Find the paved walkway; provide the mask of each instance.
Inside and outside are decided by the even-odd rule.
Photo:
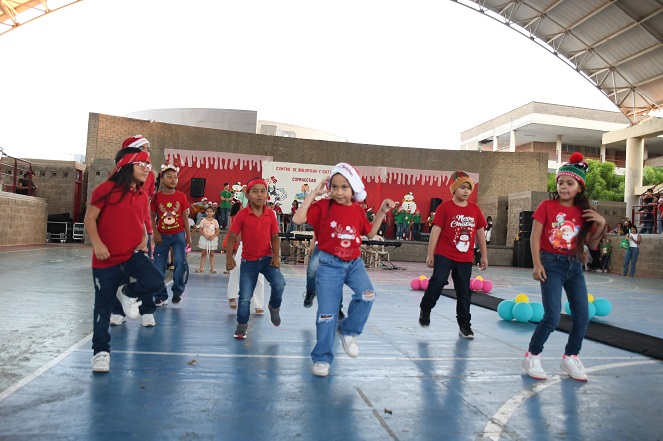
[[[418,304],[422,292],[409,289],[410,279],[431,272],[421,263],[403,263],[404,271],[369,270],[379,296],[364,333],[360,338],[360,358],[347,358],[338,342],[330,377],[313,377],[309,354],[315,342],[315,310],[301,307],[306,275],[304,265],[283,266],[287,284],[282,311],[283,324],[275,329],[267,316],[251,316],[248,339],[240,342],[231,338],[236,323],[225,299],[227,275],[192,274],[183,303],[158,309],[156,328],[142,328],[137,320],[113,329],[111,373],[92,374],[90,340],[93,295],[89,246],[51,246],[24,250],[3,250],[0,255],[3,282],[0,330],[5,338],[0,343],[0,440],[70,439],[79,440],[139,439],[144,440],[488,440],[592,440],[663,440],[663,362],[587,340],[581,353],[591,379],[583,384],[564,376],[558,366],[567,334],[553,333],[544,351],[544,364],[552,378],[540,383],[524,375],[519,364],[535,325],[501,321],[494,311],[472,306],[475,340],[469,341],[457,337],[454,300],[442,297],[432,315],[432,325],[425,329],[417,324]],[[591,293],[613,302],[613,312],[601,321],[663,338],[661,281],[599,274],[586,274]],[[509,299],[522,292],[537,300],[540,292],[528,269],[492,268],[481,274],[494,283],[493,295]],[[198,256],[190,256],[192,267],[196,268]]]

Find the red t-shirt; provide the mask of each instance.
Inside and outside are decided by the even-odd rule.
[[[98,260],[93,252],[92,259],[92,268],[99,268],[111,267],[125,262],[130,259],[136,247],[141,243],[145,236],[145,219],[148,203],[147,194],[139,187],[135,190],[128,191],[122,196],[122,190],[115,188],[115,182],[105,181],[92,191],[91,204],[101,210],[97,222],[97,228],[100,239],[108,249],[110,256],[107,260]]]
[[[155,177],[153,173],[149,172],[146,180],[143,185],[143,189],[146,193],[148,197],[148,208],[146,211],[146,215],[145,224],[148,235],[153,233],[152,225],[151,216],[149,205],[152,197],[153,197],[155,190]]]
[[[540,240],[540,249],[547,252],[559,254],[574,254],[576,247],[578,234],[585,222],[582,210],[577,204],[571,207],[566,207],[560,204],[559,200],[546,200],[541,203],[533,214],[533,218],[542,224],[543,228]]]
[[[307,214],[307,223],[313,226],[316,236],[318,249],[334,255],[345,261],[350,261],[359,257],[361,253],[360,246],[362,241],[361,236],[370,233],[372,226],[360,205],[356,203],[349,205],[341,205],[329,199],[323,199],[309,206]]]
[[[250,261],[254,261],[264,257],[274,255],[271,244],[271,239],[272,235],[278,234],[279,230],[274,211],[265,206],[263,210],[263,214],[259,217],[254,214],[249,205],[238,212],[231,225],[230,232],[234,233],[238,236],[241,232],[241,238],[243,246],[242,258]]]
[[[152,199],[151,204],[151,211],[158,213],[157,231],[162,234],[176,234],[184,231],[185,227],[188,227],[188,219],[183,219],[183,212],[189,208],[188,200],[185,194],[179,191],[172,194],[166,194],[162,192],[157,192]]]
[[[470,202],[464,207],[458,206],[452,199],[441,204],[436,211],[433,220],[433,225],[437,225],[442,230],[436,245],[434,253],[440,255],[457,262],[473,262],[474,254],[474,246],[477,230],[483,228],[487,225],[483,214],[478,206],[474,203]]]

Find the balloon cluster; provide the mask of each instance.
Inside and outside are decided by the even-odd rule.
[[[498,305],[497,310],[499,316],[503,319],[509,321],[516,320],[523,323],[528,322],[538,323],[542,320],[544,313],[543,304],[538,302],[530,302],[528,296],[522,293],[516,296],[513,300],[504,300]]]
[[[594,298],[593,294],[588,294],[588,311],[590,320],[596,316],[603,317],[609,315],[612,310],[612,306],[609,300],[602,298]],[[566,312],[570,317],[571,311],[569,301],[566,301],[564,308]]]
[[[492,289],[493,285],[489,280],[485,279],[481,276],[478,276],[474,279],[470,279],[470,290],[478,292],[489,293]]]
[[[430,278],[429,280],[425,275],[422,275],[417,278],[411,280],[410,285],[413,290],[426,290],[428,286]]]

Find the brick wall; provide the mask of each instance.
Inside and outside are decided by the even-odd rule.
[[[88,192],[105,179],[113,167],[113,159],[124,139],[135,134],[141,134],[150,140],[152,149],[152,161],[156,166],[164,162],[164,149],[202,150],[272,156],[275,161],[316,164],[333,164],[347,160],[355,165],[399,167],[417,169],[449,170],[460,169],[480,174],[480,196],[506,196],[510,191],[545,190],[547,182],[547,155],[543,153],[512,153],[439,150],[396,147],[288,138],[177,125],[92,113],[89,117],[86,155],[88,178]]]
[[[512,246],[519,230],[520,216],[520,211],[534,211],[543,200],[547,200],[549,196],[548,192],[530,192],[528,191],[509,194],[508,199],[507,231],[506,234],[506,245]]]
[[[485,217],[492,216],[493,222],[493,227],[491,241],[491,245],[496,245],[500,246],[507,245],[513,245],[506,242],[508,219],[508,196],[489,196],[487,197],[479,197],[477,202]]]
[[[663,277],[663,271],[661,268],[661,262],[663,262],[663,235],[655,235],[647,234],[642,236],[642,240],[640,246],[640,251],[636,267],[635,275],[640,276],[660,278]],[[618,247],[623,237],[615,235],[607,235],[613,248],[609,270],[610,273],[618,274],[622,274],[623,265],[625,250]]]
[[[45,199],[40,198],[15,194],[6,192],[0,192],[0,246],[17,245],[42,244],[46,242],[47,203]]]

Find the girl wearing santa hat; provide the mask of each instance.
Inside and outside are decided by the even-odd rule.
[[[606,220],[597,212],[591,208],[585,189],[587,164],[581,154],[574,153],[567,164],[561,166],[556,175],[557,194],[554,199],[543,201],[534,212],[531,239],[531,246],[533,265],[533,279],[540,281],[544,312],[544,316],[537,326],[531,338],[528,350],[522,362],[522,366],[530,377],[544,381],[548,377],[542,366],[540,355],[549,336],[556,328],[560,319],[562,287],[565,290],[571,311],[572,326],[561,362],[561,369],[574,379],[586,382],[587,378],[584,366],[578,357],[589,321],[588,304],[588,295],[582,267],[585,244],[590,249],[598,247]]]
[[[84,223],[93,247],[92,270],[95,293],[92,346],[94,354],[92,361],[93,372],[108,372],[110,368],[110,341],[109,324],[115,297],[119,300],[127,317],[134,319],[140,317],[139,307],[142,303],[139,298],[144,299],[147,303],[151,301],[153,293],[165,287],[163,277],[153,264],[147,254],[148,237],[145,223],[148,207],[148,196],[143,187],[151,169],[149,155],[138,147],[128,147],[122,149],[116,156],[116,166],[106,181],[101,184],[92,192],[91,201],[86,213]]]
[[[321,182],[306,198],[293,217],[293,222],[298,225],[306,223],[312,225],[318,242],[319,256],[319,265],[316,275],[316,292],[318,299],[318,307],[316,324],[317,342],[311,354],[314,365],[312,373],[317,376],[327,376],[334,357],[332,348],[337,330],[345,352],[351,357],[358,357],[359,351],[356,337],[361,334],[370,313],[376,293],[366,272],[364,263],[360,257],[361,236],[365,234],[369,239],[375,236],[380,226],[383,215],[395,206],[394,202],[388,198],[383,201],[378,214],[370,224],[361,206],[357,203],[365,200],[366,192],[361,178],[355,169],[347,163],[338,163],[332,171],[329,179]],[[338,306],[341,300],[344,283],[354,291],[346,318],[337,323]],[[330,198],[315,202],[315,198],[330,192]]]

